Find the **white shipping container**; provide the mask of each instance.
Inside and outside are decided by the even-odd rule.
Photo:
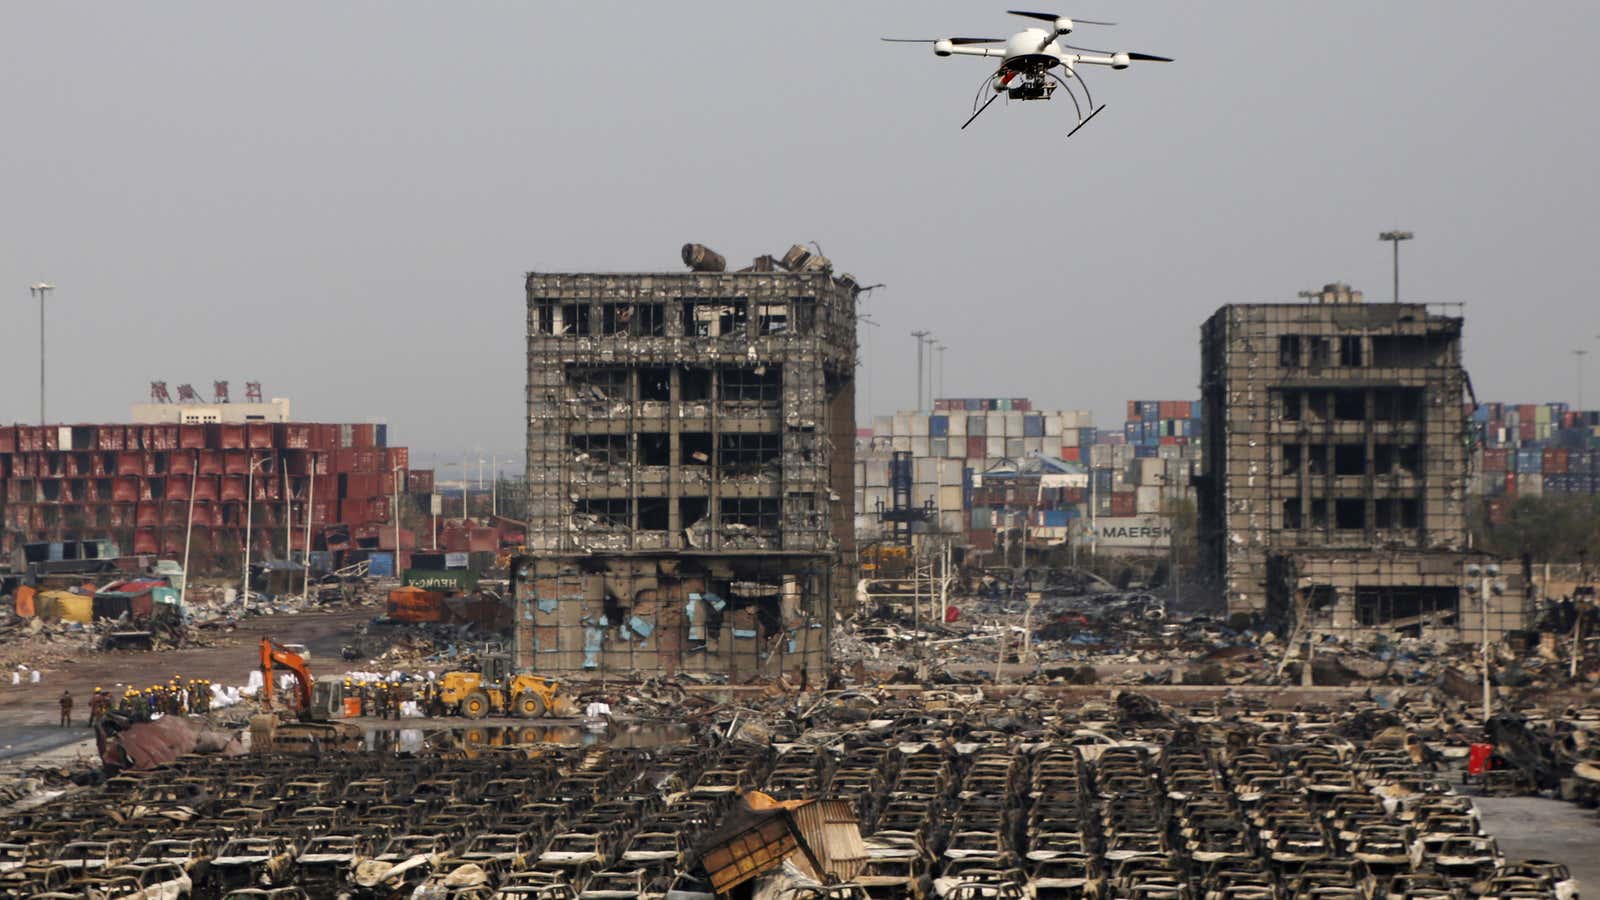
[[[986,439],[986,459],[991,460],[1006,456],[1006,439],[1002,436],[989,435]]]
[[[1113,446],[1102,444],[1097,444],[1090,447],[1089,454],[1092,468],[1101,469],[1112,468],[1114,461]]]
[[[912,413],[908,412],[896,412],[893,417],[893,435],[897,437],[902,436],[912,436],[911,419]]]
[[[939,514],[940,529],[945,532],[956,533],[965,531],[964,524],[964,514],[960,509],[944,511]]]
[[[1001,411],[990,411],[985,413],[986,423],[986,437],[1006,437],[1006,414]]]
[[[938,486],[931,484],[912,484],[912,502],[914,506],[921,507],[938,504]]]
[[[1025,456],[1038,455],[1044,453],[1044,439],[1041,437],[1024,437],[1022,451]]]
[[[1047,437],[1060,437],[1062,432],[1062,424],[1060,414],[1056,413],[1044,413],[1044,435]]]
[[[867,460],[865,464],[866,475],[863,483],[868,487],[889,487],[889,462],[885,460]]]
[[[923,457],[913,459],[913,482],[934,484],[938,483],[938,461],[931,458]]]
[[[962,488],[959,484],[952,486],[940,486],[939,491],[938,508],[942,511],[959,510],[963,509],[963,493]]]
[[[943,458],[949,456],[949,439],[944,437],[930,437],[929,442],[929,451],[930,457],[937,458]]]
[[[1149,458],[1138,458],[1133,461],[1132,472],[1132,479],[1134,483],[1141,486],[1160,485],[1163,474],[1164,464],[1162,460]]]
[[[1071,410],[1064,410],[1059,413],[1059,418],[1060,426],[1064,431],[1071,430],[1075,430],[1083,426],[1079,424],[1079,415],[1077,411]]]
[[[1135,509],[1138,514],[1153,514],[1162,512],[1163,502],[1162,487],[1140,486],[1135,489]]]
[[[891,437],[893,434],[893,416],[878,415],[873,417],[872,424],[874,433],[874,437]]]
[[[1181,457],[1181,447],[1178,445],[1159,445],[1157,449],[1157,458],[1163,460],[1177,459]]]
[[[1543,478],[1541,473],[1525,473],[1517,475],[1517,496],[1542,496]]]
[[[967,413],[964,411],[952,411],[947,413],[948,421],[948,434],[950,438],[963,437],[967,436]]]
[[[911,415],[910,420],[911,433],[913,437],[923,436],[925,437],[930,435],[929,424],[930,415],[923,413],[918,413]]]
[[[880,501],[885,509],[891,505],[891,491],[886,487],[868,487],[863,490],[863,504],[858,507],[858,512],[876,512]]]
[[[964,466],[962,460],[947,460],[939,460],[937,482],[942,486],[962,484],[962,474]]]
[[[1019,411],[1007,411],[1003,413],[1005,424],[1005,437],[1024,437],[1023,413]]]
[[[907,435],[897,435],[892,438],[892,449],[901,452],[911,452],[911,438]]]
[[[910,450],[914,458],[923,458],[929,456],[930,452],[930,439],[926,436],[917,436],[913,435],[910,439]]]
[[[1059,443],[1065,447],[1075,447],[1079,446],[1079,435],[1077,429],[1063,429],[1059,437]]]
[[[1005,456],[1009,457],[1013,460],[1018,461],[1024,455],[1023,446],[1024,439],[1020,437],[1008,437],[1005,440]]]

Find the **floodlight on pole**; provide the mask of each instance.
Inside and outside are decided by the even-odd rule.
[[[923,368],[925,340],[932,332],[924,330],[915,330],[909,333],[917,340],[917,364],[916,387],[917,394],[915,410],[920,412],[923,407]]]
[[[1414,233],[1407,231],[1391,230],[1380,233],[1379,240],[1391,242],[1393,246],[1393,303],[1399,303],[1399,246],[1401,242],[1414,239]]]
[[[46,425],[45,387],[46,381],[45,347],[45,300],[48,293],[56,288],[53,284],[41,281],[30,285],[29,289],[32,296],[36,296],[39,302],[40,377],[39,398],[39,425]]]
[[[1583,359],[1590,352],[1586,349],[1573,349],[1572,353],[1576,361],[1576,409],[1580,411],[1584,410],[1583,387]]]

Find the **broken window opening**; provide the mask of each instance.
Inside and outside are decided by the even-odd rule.
[[[1328,444],[1313,444],[1307,446],[1306,465],[1307,470],[1311,475],[1318,476],[1326,475],[1328,470]]]
[[[1395,528],[1398,518],[1397,514],[1396,501],[1388,498],[1381,498],[1374,501],[1374,528],[1381,530]]]
[[[743,526],[762,531],[772,531],[777,529],[781,512],[780,501],[774,498],[722,498],[719,503],[719,518],[721,526]]]
[[[1410,335],[1373,335],[1372,340],[1372,365],[1381,368],[1409,368],[1422,367],[1435,364],[1439,361],[1446,344],[1442,341],[1433,346],[1425,337]]]
[[[566,335],[585,336],[591,334],[590,323],[590,308],[588,304],[572,303],[560,305],[560,319],[554,323],[553,333]]]
[[[706,432],[682,432],[679,437],[680,453],[679,465],[694,466],[710,466],[712,459],[713,443],[711,434]]]
[[[705,402],[710,400],[712,392],[711,388],[712,374],[710,369],[700,368],[684,368],[679,371],[680,387],[680,397],[683,402]]]
[[[790,332],[789,312],[787,304],[777,303],[764,303],[757,305],[757,318],[758,334],[764,336],[780,335]]]
[[[1324,498],[1315,498],[1311,501],[1310,524],[1313,529],[1326,529],[1328,522],[1328,501]]]
[[[1314,369],[1330,366],[1330,343],[1328,339],[1319,337],[1314,337],[1307,340],[1310,355],[1309,367]]]
[[[793,321],[792,326],[795,333],[804,335],[812,333],[815,329],[816,311],[816,298],[812,296],[799,296],[791,299],[791,305]]]
[[[667,466],[671,463],[670,434],[665,432],[640,432],[637,436],[639,452],[639,466]]]
[[[601,335],[607,335],[628,334],[634,313],[634,304],[628,303],[604,303],[601,308]]]
[[[671,396],[671,373],[670,369],[662,367],[639,368],[639,388],[641,401],[669,401]]]
[[[627,499],[593,498],[577,499],[574,508],[575,514],[595,517],[604,525],[620,528],[632,528],[631,501]]]
[[[687,298],[682,302],[683,332],[685,337],[710,337],[743,336],[748,334],[749,301],[745,298],[691,299]]]
[[[1284,444],[1281,449],[1281,470],[1283,475],[1294,475],[1300,471],[1301,466],[1302,444]]]
[[[690,528],[703,521],[707,516],[709,509],[709,499],[705,497],[681,497],[679,501],[680,521],[684,528]]]
[[[1298,391],[1282,391],[1280,395],[1281,414],[1283,419],[1287,421],[1297,421],[1301,418],[1303,395]]]
[[[669,529],[670,501],[665,498],[640,498],[638,505],[638,528],[642,530],[663,531]]]
[[[626,368],[609,367],[569,366],[565,369],[567,383],[573,394],[579,400],[605,403],[626,402],[630,399],[629,382],[629,372]]]
[[[1282,505],[1283,521],[1283,528],[1290,530],[1297,530],[1303,527],[1301,502],[1299,498],[1292,498],[1284,501]]]
[[[1365,444],[1339,444],[1334,446],[1334,474],[1339,475],[1365,475],[1367,460]]]
[[[1456,588],[1409,586],[1357,586],[1354,593],[1357,620],[1363,626],[1394,624],[1403,628],[1418,629],[1426,620],[1436,624],[1444,624],[1454,621],[1460,610],[1460,592]]]
[[[1300,339],[1298,335],[1279,335],[1279,366],[1283,368],[1300,368]]]
[[[726,402],[755,402],[771,404],[780,402],[782,391],[781,367],[773,365],[756,367],[726,366],[720,369],[718,400]]]
[[[630,461],[627,435],[592,435],[576,434],[570,436],[569,443],[575,463],[598,466],[627,465]]]
[[[557,301],[549,299],[539,299],[535,301],[536,321],[536,333],[549,335],[556,333],[555,328]]]
[[[1421,389],[1409,388],[1397,388],[1374,391],[1374,418],[1379,421],[1398,422],[1411,422],[1420,421],[1423,417],[1423,395]]]
[[[662,337],[666,335],[666,306],[661,303],[639,303],[634,305],[634,312],[631,324],[630,334],[643,337]]]
[[[1357,334],[1356,336],[1344,336],[1340,338],[1340,364],[1345,367],[1360,367],[1363,363],[1363,355],[1362,338]]]
[[[1359,498],[1335,500],[1334,527],[1339,530],[1365,530],[1365,501]]]
[[[1366,417],[1365,391],[1357,390],[1333,390],[1334,419],[1344,421],[1364,421]]]
[[[1327,421],[1329,413],[1329,394],[1325,391],[1311,391],[1306,393],[1306,404],[1307,418],[1313,422]]]
[[[1415,475],[1420,473],[1420,449],[1418,445],[1411,444],[1397,446],[1395,463],[1400,474]]]
[[[745,434],[735,433],[720,434],[717,458],[718,469],[721,473],[730,476],[759,474],[764,468],[775,466],[779,463],[782,451],[782,439],[780,434],[766,433]]]
[[[1414,498],[1403,498],[1399,501],[1400,527],[1407,529],[1415,529],[1421,527],[1420,502]]]

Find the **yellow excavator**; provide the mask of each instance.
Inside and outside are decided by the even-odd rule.
[[[464,717],[473,719],[508,715],[524,718],[573,715],[575,710],[572,700],[561,693],[559,681],[528,673],[512,674],[509,658],[503,655],[483,656],[480,671],[450,671],[439,677],[440,698],[448,710]]]

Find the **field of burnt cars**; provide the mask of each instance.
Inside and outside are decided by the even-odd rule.
[[[705,900],[711,890],[705,848],[751,789],[780,802],[838,797],[851,803],[864,850],[842,884],[817,884],[780,859],[766,859],[757,878],[734,890],[762,900],[1068,900],[1075,898],[1198,900],[1576,897],[1576,885],[1559,862],[1507,860],[1424,737],[1436,711],[1422,704],[1385,711],[1361,700],[1323,709],[1270,710],[1241,702],[1172,709],[1127,692],[1106,703],[1016,697],[1007,702],[941,692],[903,696],[855,692],[795,714],[764,716],[758,728],[727,721],[690,740],[647,749],[461,744],[425,753],[187,758],[161,770],[124,774],[8,818],[0,845],[0,897],[292,898],[534,898],[546,900]]]

